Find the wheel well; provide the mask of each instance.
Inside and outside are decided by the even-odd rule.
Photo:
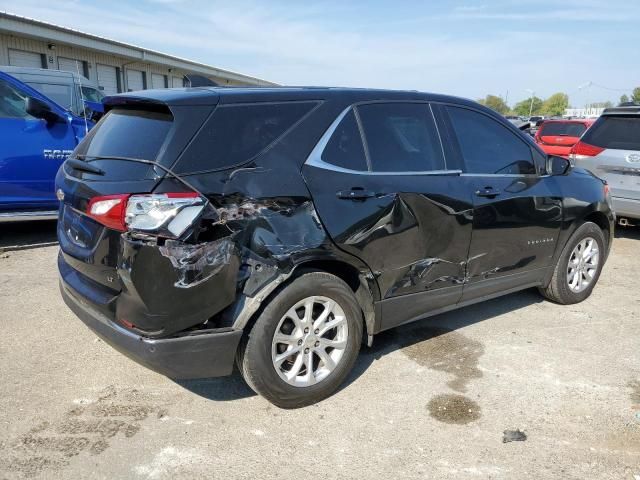
[[[359,271],[354,267],[346,263],[334,260],[319,260],[317,261],[311,261],[303,263],[298,266],[298,271],[311,270],[318,270],[335,275],[346,283],[355,293],[360,285]]]
[[[360,285],[359,271],[354,267],[348,264],[334,260],[316,260],[305,262],[298,265],[293,275],[267,296],[261,304],[257,311],[253,313],[243,328],[245,329],[245,335],[247,335],[264,309],[271,299],[275,297],[284,288],[297,277],[307,271],[323,271],[334,275],[343,280],[352,290],[357,296]]]
[[[592,212],[584,218],[584,222],[592,222],[599,226],[604,232],[606,232],[605,236],[605,240],[608,244],[609,240],[609,236],[610,230],[609,232],[610,225],[607,217],[604,213],[600,212]]]

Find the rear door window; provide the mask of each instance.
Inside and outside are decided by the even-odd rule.
[[[180,158],[177,168],[180,172],[191,172],[217,170],[245,163],[262,153],[317,105],[317,102],[283,102],[279,103],[226,105],[218,106]]]
[[[125,157],[149,160],[155,160],[161,147],[165,140],[172,125],[172,116],[168,113],[155,112],[139,110],[113,109],[106,114],[96,127],[91,130],[77,148],[77,154],[92,157],[106,156],[111,157]]]
[[[447,108],[460,149],[465,162],[467,173],[486,174],[535,174],[536,170],[533,160],[530,146],[516,134],[489,116],[469,109],[449,106]]]
[[[358,113],[360,117],[370,159],[372,170],[378,172],[417,172],[442,170],[446,169],[442,147],[429,105],[421,103],[377,103],[357,106]]]
[[[347,113],[333,133],[322,154],[322,160],[333,165],[347,169],[361,171],[368,171],[365,153],[359,128],[353,110]]]
[[[586,143],[608,149],[635,150],[640,150],[640,116],[601,116],[586,133],[582,140]]]

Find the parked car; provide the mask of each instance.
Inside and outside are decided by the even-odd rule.
[[[57,217],[59,203],[55,197],[54,180],[59,167],[84,136],[87,128],[91,127],[93,123],[73,114],[36,90],[7,74],[0,72],[0,222],[24,220],[53,219]]]
[[[536,131],[545,120],[545,116],[533,116],[529,118],[530,127],[530,131],[531,135],[535,135]]]
[[[106,97],[107,113],[58,171],[56,186],[61,201],[58,228],[61,293],[69,308],[101,338],[141,364],[175,379],[230,375],[235,359],[249,386],[278,406],[292,408],[316,402],[336,391],[351,370],[363,340],[371,344],[374,334],[431,315],[526,288],[538,287],[547,298],[563,304],[578,303],[592,294],[613,239],[613,218],[605,183],[587,171],[572,167],[566,159],[546,156],[533,141],[498,114],[474,102],[444,95],[359,89],[305,88],[202,88],[190,90],[145,91]]]
[[[544,121],[535,134],[535,141],[547,154],[568,157],[571,149],[588,128],[594,123],[594,119],[581,119],[579,120],[548,120]]]
[[[86,113],[90,119],[93,115],[103,113],[102,100],[104,96],[96,84],[78,73],[49,69],[45,69],[11,66],[0,66],[0,70],[10,75],[35,89],[67,110],[78,116],[82,116]]]
[[[640,105],[631,106],[607,108],[571,150],[570,157],[575,164],[591,171],[598,176],[606,180],[610,186],[614,209],[622,224],[636,223],[640,218]]]

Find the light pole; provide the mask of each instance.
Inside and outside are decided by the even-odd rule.
[[[590,108],[588,103],[589,91],[589,87],[593,84],[591,83],[593,82],[589,81],[585,83],[579,86],[578,85],[578,90],[586,89],[585,104],[585,117],[588,117],[589,108]]]
[[[530,110],[529,117],[531,117],[532,113],[533,102],[534,100],[535,95],[535,91],[530,89],[525,89],[525,91],[529,92],[531,95]]]

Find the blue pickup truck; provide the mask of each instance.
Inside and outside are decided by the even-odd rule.
[[[59,167],[95,123],[84,116],[79,116],[62,107],[30,86],[5,73],[0,72],[0,222],[56,218],[58,205],[54,189],[54,179]]]

